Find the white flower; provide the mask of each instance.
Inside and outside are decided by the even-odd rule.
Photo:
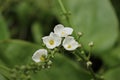
[[[54,29],[54,33],[60,36],[61,37],[65,37],[72,34],[73,30],[73,29],[69,27],[65,27],[61,24],[57,24],[59,25],[56,25]]]
[[[46,36],[42,38],[43,40],[44,45],[45,44],[47,48],[52,49],[60,45],[61,43],[62,38],[60,37],[56,34],[55,33],[51,32],[49,36]]]
[[[69,36],[65,37],[65,39],[63,40],[63,44],[62,44],[65,49],[70,51],[74,50],[80,46],[76,40],[75,41],[74,37],[70,36]]]
[[[46,49],[41,49],[37,50],[33,55],[32,58],[36,63],[40,62],[44,62],[46,60],[47,56],[47,54],[48,54]]]

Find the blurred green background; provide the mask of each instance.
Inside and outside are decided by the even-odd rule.
[[[54,30],[53,29],[55,25],[61,23],[65,25],[66,26],[68,26],[68,24],[63,14],[57,1],[58,0],[0,0],[0,65],[3,65],[7,67],[12,68],[16,65],[22,65],[30,63],[32,61],[31,58],[32,54],[38,49],[41,48],[42,42],[41,38],[44,36],[49,35],[49,33]],[[84,32],[84,36],[80,39],[85,48],[86,52],[90,51],[89,50],[88,43],[91,41],[93,41],[95,45],[93,50],[93,54],[92,55],[91,60],[93,63],[93,69],[96,73],[101,74],[104,76],[105,80],[116,80],[120,79],[120,41],[120,25],[119,27],[120,19],[120,0],[63,0],[63,3],[68,11],[70,11],[71,15],[70,14],[71,24],[74,25],[69,27],[73,28],[75,33],[80,32]],[[32,75],[32,80],[90,80],[90,76],[88,72],[78,63],[77,64],[75,59],[73,55],[65,53],[67,54],[64,56],[60,54],[55,56],[57,57],[53,61],[53,65],[50,69],[44,70]],[[0,68],[0,80],[7,80],[4,75],[5,71]]]

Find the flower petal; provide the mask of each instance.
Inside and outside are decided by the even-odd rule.
[[[56,33],[57,33],[64,29],[64,26],[61,24],[59,24],[55,26],[54,31]]]
[[[75,41],[74,37],[70,36],[69,36],[65,37],[65,39],[63,40],[63,44],[62,44],[65,49],[70,51],[75,50],[78,46],[79,48],[79,45],[77,41]]]
[[[74,39],[74,37],[70,36],[69,36],[65,37],[65,39],[63,41],[63,45],[65,45],[71,43]]]
[[[72,46],[70,50],[74,50],[79,47],[79,46],[78,42],[75,41],[71,43],[71,47]]]
[[[43,37],[43,41],[45,45],[46,43],[46,47],[50,49],[52,49],[60,45],[62,40],[63,39],[56,34],[52,32],[51,32],[49,36],[46,38],[47,37]],[[52,45],[50,45],[49,41],[52,40],[54,41],[54,44]],[[45,40],[45,41],[44,42],[44,40]]]
[[[59,46],[61,44],[62,38],[58,37],[57,36],[55,40],[56,42],[56,46]]]
[[[66,27],[62,30],[65,32],[66,32],[67,36],[72,34],[73,30],[72,28]]]
[[[62,24],[57,24],[59,25],[56,25],[54,29],[54,33],[58,35],[60,38],[61,36],[61,32],[63,31],[64,27]]]
[[[56,47],[55,43],[54,45],[47,44],[46,47],[50,49],[54,49]]]
[[[42,38],[43,40],[44,45],[45,44],[49,42],[49,36],[46,36]]]
[[[58,35],[52,32],[50,34],[51,37],[55,38],[56,37],[60,37]]]
[[[45,49],[41,49],[37,50],[33,55],[32,58],[35,62],[40,62],[40,60],[41,62],[40,57],[43,55],[47,57],[47,50]]]
[[[62,38],[57,35],[58,34],[52,33],[49,35],[54,38],[56,46],[59,46],[61,44]]]

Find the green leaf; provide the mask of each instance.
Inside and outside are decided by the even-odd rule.
[[[20,22],[23,22],[20,24],[24,25],[28,24],[28,20],[30,19],[30,14],[32,13],[32,9],[31,11],[32,7],[26,2],[25,1],[21,2],[21,3],[17,5],[16,10],[16,12]]]
[[[33,80],[40,80],[38,79],[47,80],[64,80],[68,79],[71,80],[75,79],[73,80],[78,80],[80,78],[82,80],[87,80],[91,78],[89,74],[85,71],[78,65],[77,64],[66,57],[59,55],[57,56],[56,54],[56,58],[53,61],[53,66],[49,69],[44,70],[40,71],[40,73],[39,74],[35,74],[33,78]],[[7,40],[9,41],[4,41],[0,42],[0,56],[1,54],[0,58],[3,57],[6,61],[5,63],[10,66],[16,65],[16,64],[18,65],[28,63],[32,60],[31,57],[35,51],[39,48],[40,48],[40,46],[27,42],[19,40]],[[68,76],[70,77],[67,77]]]
[[[2,65],[0,65],[0,76],[0,80],[3,80],[1,78],[5,78],[3,79],[8,78],[9,80],[10,76],[9,70],[10,72],[9,68],[6,67]]]
[[[42,19],[43,21],[44,17],[45,19],[47,15],[48,17],[50,13],[50,8],[49,10],[51,2],[49,4],[48,1],[38,0],[35,1],[23,1],[16,6],[15,7],[15,11],[17,14],[17,16],[19,20],[19,22],[22,22],[19,24],[26,25],[24,27],[27,25],[29,25],[29,22],[33,22],[36,17],[37,19],[38,20]]]
[[[118,48],[114,48],[109,51],[108,51],[101,55],[102,58],[106,66],[110,67],[114,67],[118,65],[120,65],[120,53],[119,55],[120,51],[120,46],[116,47]],[[109,59],[108,60],[108,58],[109,58]]]
[[[53,61],[53,66],[50,67],[52,68],[46,69],[41,70],[37,75],[36,73],[32,79],[33,80],[90,80],[91,78],[89,74],[87,73],[89,72],[84,71],[80,66],[71,60],[66,57],[62,55],[58,55],[58,53],[55,57],[55,59]]]
[[[120,78],[120,68],[114,68],[116,69],[111,69],[104,74],[104,78],[106,78],[103,80],[119,80]]]
[[[4,40],[9,39],[10,36],[7,24],[4,19],[4,18],[0,12],[0,40]]]
[[[42,27],[37,21],[36,24],[35,22],[32,26],[32,30],[31,28],[32,32],[32,34],[35,42],[41,44],[42,40],[41,42],[43,36]]]
[[[87,50],[89,50],[88,43],[91,41],[93,41],[95,45],[94,48],[94,50],[95,52],[104,51],[111,48],[114,44],[118,36],[118,22],[114,11],[112,5],[111,5],[109,0],[70,0],[72,1],[68,0],[62,0],[63,2],[63,3],[67,9],[67,10],[71,12],[71,17],[70,15],[71,20],[71,24],[75,25],[71,27],[73,27],[75,32],[77,33],[78,32],[83,32],[84,34],[84,35],[81,39],[81,41]],[[58,12],[59,16],[58,16],[62,23],[64,23],[67,21],[63,20],[63,19],[60,14],[61,14],[61,11],[59,9],[60,7],[61,6],[54,11],[58,11],[59,10],[59,12]],[[58,4],[55,5],[58,6]],[[67,24],[66,26],[68,26]]]
[[[38,48],[39,50],[40,46],[38,45],[23,41],[19,40],[7,40],[9,41],[4,41],[0,42],[0,56],[1,54],[0,58],[4,61],[2,62],[7,63],[5,64],[10,66],[11,64],[12,66],[16,64],[18,65],[28,63],[28,62],[33,60],[31,58],[33,54]]]
[[[0,80],[7,80],[4,76],[0,74]]]

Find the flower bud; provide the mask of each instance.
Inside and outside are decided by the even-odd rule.
[[[93,62],[89,61],[85,64],[87,64],[87,68],[90,68],[88,67],[92,65],[92,63]]]
[[[82,32],[78,32],[78,34],[80,37],[84,34]]]
[[[22,65],[24,66],[20,66],[22,67],[19,69],[24,70],[26,69],[26,66]]]
[[[91,47],[95,46],[93,45],[95,44],[91,41],[88,45]]]
[[[45,67],[43,64],[42,68],[44,69]]]
[[[93,78],[90,80],[95,80]]]
[[[47,66],[47,68],[51,68],[51,66]]]
[[[85,53],[82,49],[81,54],[85,54]]]
[[[53,64],[52,63],[52,61],[50,60],[46,63],[49,65]]]
[[[81,48],[82,46],[83,45],[79,44],[78,47]]]
[[[104,80],[104,76],[100,76],[101,80]]]

